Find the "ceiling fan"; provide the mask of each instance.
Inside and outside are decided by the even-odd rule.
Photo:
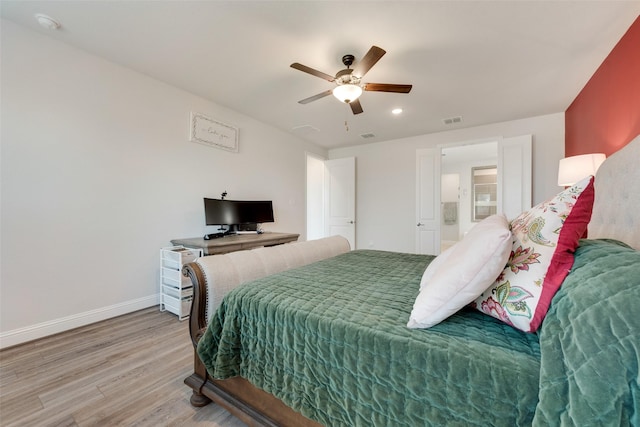
[[[355,59],[354,55],[349,54],[343,56],[342,61],[347,68],[337,72],[335,76],[330,75],[298,63],[291,64],[292,68],[296,69],[326,80],[332,82],[336,83],[336,87],[313,96],[297,101],[301,104],[306,104],[332,94],[341,101],[350,105],[353,114],[361,114],[363,111],[359,98],[363,90],[368,91],[382,92],[409,93],[413,85],[399,84],[371,83],[362,83],[362,78],[378,61],[386,52],[381,48],[376,46],[372,46],[362,59],[351,69]]]

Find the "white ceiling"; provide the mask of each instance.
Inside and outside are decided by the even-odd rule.
[[[2,17],[195,94],[328,148],[380,141],[564,111],[640,13],[640,1],[186,1],[0,1]],[[365,92],[360,99],[365,113],[354,116],[349,107],[329,96],[303,106],[296,102],[331,88],[332,83],[288,67],[295,61],[332,75],[342,68],[341,57],[353,53],[358,61],[373,44],[388,51],[364,78],[365,82],[414,84],[410,94]],[[63,25],[57,32],[40,28],[34,18],[35,13],[49,14]],[[444,126],[442,118],[463,116],[463,123]],[[405,109],[401,116],[393,116],[390,112],[395,106]],[[365,140],[359,135],[372,132],[376,137]]]

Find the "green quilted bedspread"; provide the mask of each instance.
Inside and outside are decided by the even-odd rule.
[[[428,330],[417,330],[406,327],[423,271],[433,257],[378,251],[359,250],[245,284],[227,295],[198,346],[198,354],[212,377],[220,379],[241,375],[258,387],[278,397],[293,409],[326,426],[508,426],[531,425],[538,399],[540,368],[540,349],[537,335],[523,333],[479,312],[466,309]]]
[[[240,375],[284,401],[287,405],[326,426],[590,426],[640,425],[639,357],[640,351],[640,253],[613,241],[583,240],[577,251],[574,267],[556,296],[538,334],[525,334],[478,312],[466,309],[428,330],[407,329],[406,325],[423,270],[433,257],[377,251],[355,251],[243,285],[224,298],[197,350],[213,378],[226,378]]]
[[[640,426],[640,253],[615,241],[595,240],[583,240],[576,252],[574,266],[553,300],[540,332],[541,364],[539,401],[533,424],[537,426]]]

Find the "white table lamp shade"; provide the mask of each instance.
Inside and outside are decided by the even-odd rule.
[[[559,163],[558,180],[558,186],[570,186],[590,175],[595,175],[600,166],[606,158],[605,154],[599,153],[578,155],[561,159]]]

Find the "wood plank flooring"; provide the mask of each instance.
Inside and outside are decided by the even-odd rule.
[[[191,390],[182,381],[192,373],[193,353],[188,331],[188,321],[180,322],[176,316],[153,307],[0,351],[0,425],[4,427],[23,426],[174,426],[241,427],[246,425],[212,402],[204,408],[195,408],[190,405]]]

